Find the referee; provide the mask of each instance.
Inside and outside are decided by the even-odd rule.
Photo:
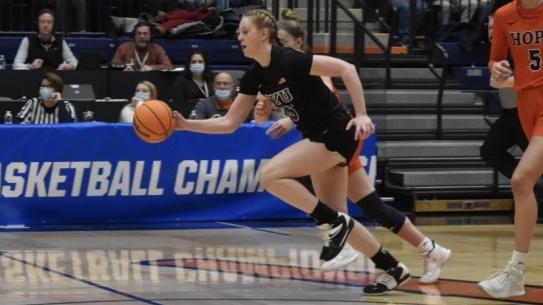
[[[75,109],[70,102],[62,100],[61,94],[64,83],[60,76],[52,72],[46,72],[41,82],[39,90],[39,97],[35,97],[28,100],[19,112],[15,118],[15,123],[30,124],[46,124],[72,122],[77,122]]]

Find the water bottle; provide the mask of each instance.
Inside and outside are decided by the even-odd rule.
[[[9,110],[5,112],[4,119],[4,124],[12,124],[13,122],[13,117],[11,111],[9,111]]]
[[[193,120],[198,118],[198,115],[197,115],[195,110],[192,110],[189,116],[189,119]]]
[[[82,113],[83,115],[83,120],[86,122],[92,122],[94,119],[94,112],[89,110],[86,111]]]
[[[0,70],[5,70],[6,68],[6,61],[4,55],[0,55]]]

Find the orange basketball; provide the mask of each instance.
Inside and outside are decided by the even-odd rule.
[[[133,126],[136,133],[143,141],[150,143],[158,143],[163,141],[171,135],[174,129],[174,119],[172,110],[165,102],[158,100],[148,100],[137,108],[133,120]]]

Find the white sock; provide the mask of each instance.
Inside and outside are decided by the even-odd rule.
[[[528,253],[525,253],[514,250],[513,252],[511,261],[518,264],[524,264],[525,266],[526,262]]]
[[[433,241],[427,237],[426,236],[423,240],[417,247],[421,254],[426,255],[428,254],[433,250],[435,246]]]

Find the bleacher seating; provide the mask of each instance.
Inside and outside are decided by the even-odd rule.
[[[186,60],[193,50],[199,48],[208,51],[213,63],[218,63],[228,65],[241,65],[249,63],[241,51],[237,40],[231,39],[155,39],[154,41],[163,47],[174,64],[179,65],[184,64]],[[95,51],[102,52],[107,61],[111,60],[118,44],[128,41],[128,37],[119,38],[118,41],[108,37],[67,37],[66,41],[76,57],[83,51]],[[24,36],[5,36],[0,38],[0,54],[4,54],[8,63],[13,62],[21,40]]]

